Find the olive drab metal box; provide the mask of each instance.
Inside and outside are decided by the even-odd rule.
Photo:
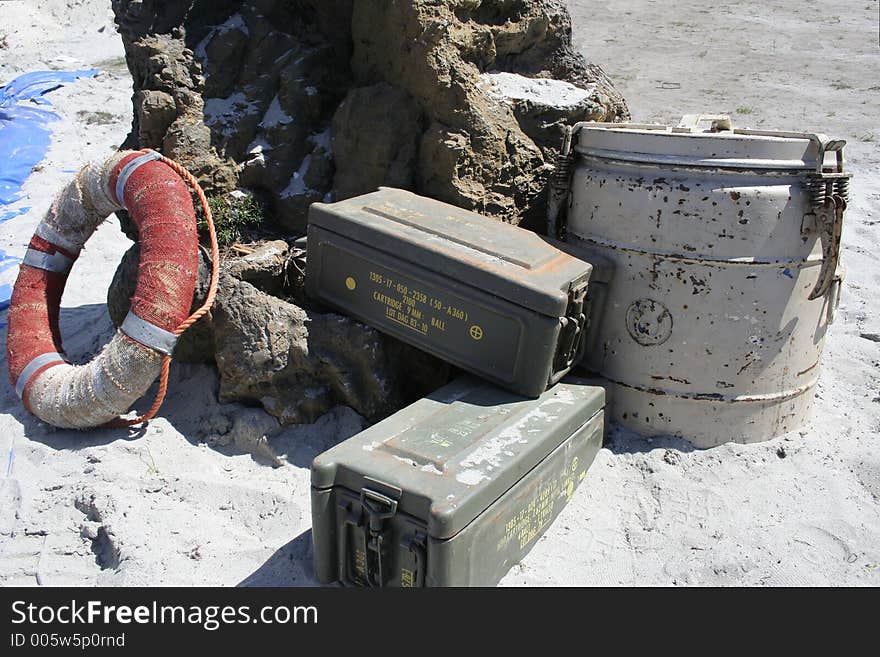
[[[314,203],[309,211],[307,289],[311,296],[423,350],[517,393],[535,397],[561,378],[577,360],[587,314],[584,309],[592,265],[559,249],[533,232],[402,190],[383,188],[376,192],[333,204]]]
[[[524,557],[573,495],[602,444],[604,391],[584,379],[568,377],[536,399],[525,398],[469,376],[464,376],[315,458],[312,468],[312,510],[315,575],[320,582],[368,586],[487,586],[496,584],[514,564]]]

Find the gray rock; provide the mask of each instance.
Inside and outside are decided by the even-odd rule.
[[[239,248],[250,249],[249,253],[225,259],[222,264],[223,271],[234,278],[251,284],[261,291],[277,296],[282,296],[287,282],[288,270],[290,266],[291,251],[289,245],[284,240],[275,240],[254,245],[248,245]]]
[[[409,371],[419,361],[407,359],[406,348],[374,330],[343,316],[309,311],[262,292],[249,283],[235,279],[224,272],[220,284],[222,291],[213,312],[217,364],[220,375],[220,402],[243,401],[260,404],[283,424],[310,423],[338,404],[348,406],[367,418],[382,417],[407,402],[443,383],[448,378],[448,368],[437,360],[430,368],[421,367],[414,386]]]
[[[374,191],[381,185],[412,189],[414,185],[422,117],[421,109],[405,91],[384,82],[371,86],[352,90],[338,107],[333,120],[333,152],[336,158],[336,169],[334,184],[336,199],[341,200]]]
[[[113,323],[117,328],[123,322],[129,310],[137,281],[140,247],[136,243],[124,255],[116,271],[108,291],[107,300],[108,312]],[[196,363],[209,363],[214,361],[214,340],[210,312],[181,335],[175,347],[173,358],[181,362]],[[210,260],[204,251],[200,251],[199,276],[191,310],[194,310],[203,304],[207,294],[210,277]]]

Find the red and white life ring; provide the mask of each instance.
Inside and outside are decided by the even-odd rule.
[[[161,372],[166,381],[168,359],[192,305],[198,267],[198,241],[194,208],[188,187],[180,175],[188,175],[182,168],[154,151],[120,152],[101,164],[85,166],[55,200],[31,239],[16,282],[8,315],[7,360],[11,382],[26,408],[45,422],[61,428],[83,428],[99,426],[118,418],[145,392]],[[114,337],[89,364],[71,365],[64,356],[58,321],[60,302],[70,270],[86,241],[110,213],[126,207],[137,227],[141,248],[137,284],[130,311]]]

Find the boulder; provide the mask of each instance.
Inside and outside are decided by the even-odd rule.
[[[584,120],[616,121],[630,117],[625,103],[599,66],[589,64],[572,48],[570,17],[562,0],[229,0],[192,7],[192,0],[113,0],[113,5],[134,80],[135,124],[126,146],[155,147],[191,168],[211,193],[227,192],[238,186],[254,187],[271,200],[275,221],[283,232],[303,234],[310,203],[345,198],[386,185],[403,187],[514,223],[543,226],[547,187],[564,124]]]
[[[232,248],[226,255],[214,310],[181,338],[175,357],[218,363],[221,400],[260,404],[283,423],[311,422],[336,404],[349,406],[368,419],[376,419],[442,384],[450,374],[448,366],[352,320],[314,306],[304,294],[301,255],[292,254],[286,244],[306,230],[308,208],[313,202],[345,199],[385,185],[401,187],[515,224],[544,228],[551,179],[564,125],[583,120],[618,121],[630,118],[625,102],[600,67],[588,63],[572,48],[570,18],[563,0],[221,0],[209,3],[190,0],[112,0],[133,81],[134,120],[125,148],[154,147],[191,169],[211,197],[245,187],[268,203],[258,234],[270,241],[245,254]],[[137,251],[133,249],[122,263],[108,298],[114,322],[124,317],[136,274]],[[124,212],[120,214],[125,231],[135,237]]]
[[[242,255],[226,258],[222,264],[222,270],[234,278],[249,283],[258,289],[269,294],[283,296],[288,280],[288,272],[292,255],[289,245],[283,240],[274,240],[250,246],[239,247],[239,251]]]
[[[448,379],[449,369],[445,364],[422,355],[351,319],[335,314],[310,311],[259,290],[251,284],[224,273],[221,277],[219,298],[212,314],[216,348],[216,361],[220,376],[220,402],[241,401],[260,404],[283,424],[311,423],[338,404],[348,406],[366,418],[376,420],[438,387]]]

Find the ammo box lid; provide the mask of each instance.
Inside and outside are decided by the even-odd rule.
[[[533,232],[400,189],[382,188],[376,192],[331,204],[315,203],[310,207],[309,224],[341,235],[419,266],[424,267],[473,287],[477,287],[504,299],[545,315],[562,316],[566,312],[569,288],[589,281],[591,265],[559,250]]]
[[[340,486],[357,493],[366,486],[388,495],[391,490],[398,499],[398,510],[426,522],[428,534],[436,538],[448,538],[458,533],[604,407],[604,390],[578,377],[567,377],[536,399],[527,399],[470,376],[464,376],[316,457],[312,466],[312,485],[320,490]]]

